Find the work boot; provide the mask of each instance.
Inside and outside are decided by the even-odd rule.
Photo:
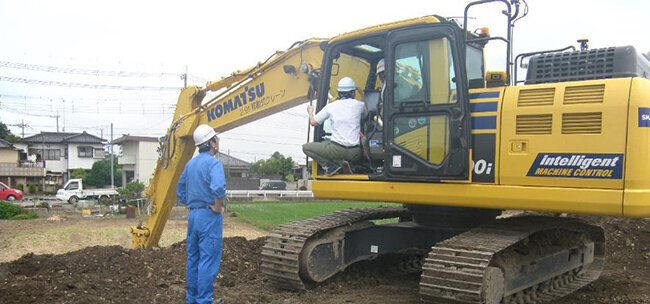
[[[354,174],[354,173],[350,164],[348,161],[343,161],[341,166],[341,170],[339,172],[343,174]]]
[[[341,169],[341,165],[338,163],[331,163],[327,168],[326,172],[326,176],[331,176],[335,174]]]

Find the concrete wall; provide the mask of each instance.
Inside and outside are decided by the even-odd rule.
[[[260,182],[258,178],[244,178],[230,177],[226,177],[227,190],[258,190]]]
[[[19,159],[19,154],[18,150],[13,149],[3,148],[4,149],[0,149],[0,162],[7,163],[17,163]]]
[[[140,141],[138,146],[138,150],[136,164],[135,179],[143,182],[147,187],[155,169],[158,158],[157,148],[160,145],[156,142]]]
[[[138,146],[136,142],[132,142],[130,141],[128,142],[124,142],[120,144],[121,148],[121,154],[118,158],[118,164],[123,165],[135,165],[136,163],[136,156],[138,152]]]

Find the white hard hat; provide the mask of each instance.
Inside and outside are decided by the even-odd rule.
[[[355,83],[353,79],[349,77],[343,77],[338,83],[337,91],[341,92],[345,92],[352,91],[356,89],[356,87]]]
[[[380,73],[385,71],[385,64],[384,59],[382,59],[377,63],[376,70],[376,74]]]
[[[196,146],[198,146],[208,141],[216,136],[217,136],[217,134],[214,130],[214,129],[209,126],[205,124],[203,124],[198,126],[195,130],[193,134],[193,138]]]

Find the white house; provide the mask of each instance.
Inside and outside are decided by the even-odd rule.
[[[157,148],[159,147],[158,138],[152,137],[124,135],[121,137],[113,140],[112,144],[121,146],[121,154],[118,158],[118,162],[122,167],[122,186],[124,186],[129,182],[137,180],[148,186],[150,180],[155,169],[158,156]]]
[[[38,134],[27,137],[14,145],[19,149],[23,150],[27,155],[27,159],[34,159],[35,157],[36,162],[45,161],[45,166],[48,176],[47,180],[52,183],[59,184],[65,182],[69,177],[71,172],[78,168],[87,170],[91,169],[94,162],[105,159],[105,152],[104,147],[107,141],[102,138],[84,132],[80,133],[50,132],[42,132]]]

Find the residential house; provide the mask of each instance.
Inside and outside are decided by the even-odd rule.
[[[23,188],[26,192],[29,188],[25,186],[31,184],[42,185],[43,179],[46,175],[46,171],[43,167],[42,163],[33,163],[22,161],[20,159],[20,150],[18,149],[12,144],[4,140],[0,139],[0,181],[10,187],[15,188]]]
[[[132,136],[128,134],[114,140],[112,144],[121,146],[121,153],[118,159],[118,164],[122,166],[122,186],[124,186],[129,182],[137,180],[143,183],[147,186],[154,172],[158,158],[158,154],[157,150],[159,146],[159,141],[157,137]]]
[[[89,134],[84,131],[80,133],[52,132],[43,132],[25,138],[15,145],[27,155],[23,158],[27,160],[33,159],[37,162],[45,162],[45,168],[47,172],[47,180],[46,184],[55,187],[60,185],[67,181],[72,171],[79,168],[87,170],[91,169],[94,162],[105,159],[106,154],[105,149],[106,140],[102,138]]]
[[[121,146],[121,153],[118,158],[118,162],[122,167],[122,186],[124,186],[129,182],[136,180],[148,185],[152,177],[159,157],[158,152],[159,145],[158,138],[141,136],[124,135],[116,139],[111,143]],[[222,162],[228,185],[228,189],[234,190],[249,189],[257,189],[259,186],[259,179],[250,177],[250,163],[228,155],[223,153],[218,153],[217,158]]]
[[[223,153],[220,152],[215,156],[222,162],[227,181],[228,190],[248,190],[257,189],[259,186],[259,178],[251,178],[250,169],[251,164],[247,162]]]

